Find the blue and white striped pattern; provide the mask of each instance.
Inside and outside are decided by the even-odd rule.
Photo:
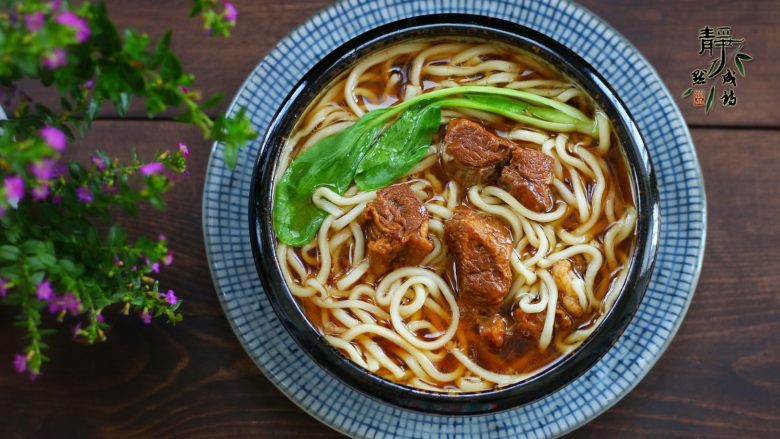
[[[253,166],[259,145],[256,141],[242,151],[236,171],[226,169],[221,145],[215,145],[208,167],[204,192],[203,220],[208,259],[218,295],[237,336],[260,369],[288,397],[313,416],[345,434],[362,437],[554,437],[574,429],[602,413],[630,391],[656,362],[678,329],[694,293],[702,259],[705,234],[705,200],[700,168],[683,118],[657,74],[633,46],[609,26],[581,6],[562,1],[503,1],[483,0],[435,1],[390,0],[385,2],[346,0],[325,9],[283,39],[253,71],[230,107],[246,106],[255,127],[262,132],[288,91],[313,64],[338,45],[371,28],[397,19],[419,15],[452,12],[488,15],[516,22],[546,34],[577,52],[603,74],[627,104],[646,139],[659,181],[662,213],[661,242],[656,268],[648,291],[635,318],[615,346],[590,371],[561,390],[530,405],[497,414],[467,417],[440,417],[411,412],[369,399],[330,376],[297,347],[278,321],[264,293],[254,265],[248,234],[248,200]]]

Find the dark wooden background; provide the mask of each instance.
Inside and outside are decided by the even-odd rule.
[[[704,25],[732,25],[734,34],[748,39],[745,48],[756,60],[748,65],[748,79],[739,79],[737,108],[727,110],[719,106],[708,116],[687,101],[679,103],[691,128],[706,180],[709,215],[707,248],[701,280],[687,318],[667,352],[637,388],[605,414],[573,433],[572,437],[780,437],[780,200],[780,57],[780,1],[679,1],[587,0],[582,2],[628,37],[653,64],[676,97],[690,83],[689,71],[699,66],[697,30]],[[137,319],[116,315],[107,318],[114,326],[107,343],[91,346],[71,342],[66,334],[51,337],[51,361],[41,379],[33,384],[12,371],[11,358],[21,348],[18,331],[10,325],[11,311],[0,310],[0,437],[238,437],[337,436],[335,432],[313,419],[289,401],[257,370],[232,333],[215,296],[205,257],[200,218],[202,185],[210,147],[195,130],[167,120],[146,120],[139,106],[125,122],[108,113],[75,148],[79,157],[98,147],[123,156],[134,145],[144,154],[182,141],[191,146],[190,178],[169,192],[167,212],[150,212],[122,221],[133,230],[152,234],[164,231],[176,252],[176,263],[162,274],[163,285],[174,288],[184,300],[185,321],[174,328],[162,323],[143,325]],[[280,38],[329,2],[325,0],[234,0],[241,14],[233,39],[207,39],[196,20],[187,20],[190,0],[109,1],[109,10],[118,23],[158,36],[168,27],[174,30],[174,46],[202,90],[232,95],[254,66]]]

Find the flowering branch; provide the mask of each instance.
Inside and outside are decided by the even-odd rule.
[[[219,116],[213,119],[204,112],[220,100],[219,96],[202,99],[200,93],[189,89],[195,77],[184,72],[177,57],[170,50],[170,32],[152,45],[149,36],[127,29],[120,35],[108,17],[106,6],[85,1],[71,9],[67,1],[0,1],[0,97],[11,118],[0,123],[0,302],[18,308],[16,324],[26,332],[26,343],[13,360],[13,367],[35,379],[40,375],[51,323],[57,322],[70,324],[73,336],[91,343],[104,340],[108,326],[103,314],[110,309],[137,316],[145,323],[163,315],[171,324],[181,320],[181,301],[173,290],[162,288],[154,277],[174,260],[166,237],[131,239],[112,217],[117,208],[134,215],[145,202],[157,209],[164,209],[163,194],[186,173],[187,145],[158,150],[150,160],[143,160],[134,154],[126,163],[97,150],[86,165],[62,158],[77,133],[85,132],[107,102],[113,104],[120,115],[125,115],[133,98],[141,98],[150,117],[164,110],[182,108],[177,120],[200,127],[205,138],[224,142],[227,163],[235,165],[238,149],[255,135],[243,111],[233,118]],[[213,34],[227,36],[237,20],[235,8],[229,3],[195,0],[195,8],[203,15],[204,25]],[[34,102],[16,85],[23,79],[38,81],[60,93],[60,108],[53,110]]]

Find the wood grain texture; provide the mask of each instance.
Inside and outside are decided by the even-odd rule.
[[[570,436],[575,437],[621,438],[626,437],[780,437],[780,298],[776,287],[780,282],[780,198],[780,113],[774,110],[778,91],[763,89],[780,76],[780,62],[770,59],[773,45],[780,39],[780,2],[676,2],[666,0],[639,5],[628,0],[606,1],[589,0],[582,2],[624,33],[650,60],[673,91],[683,88],[695,61],[696,30],[704,24],[731,24],[736,34],[748,37],[748,51],[756,57],[746,82],[739,87],[740,105],[733,111],[717,111],[705,119],[699,109],[682,107],[689,121],[699,128],[692,130],[705,177],[709,207],[707,250],[699,286],[687,317],[670,348],[639,386],[609,411]],[[30,383],[12,371],[10,358],[21,346],[8,309],[0,308],[0,437],[338,437],[285,398],[258,370],[237,342],[217,301],[205,260],[200,217],[202,186],[210,145],[200,140],[198,130],[166,121],[99,121],[88,136],[72,149],[81,158],[97,147],[122,156],[135,146],[143,156],[182,141],[191,146],[190,177],[168,193],[168,211],[147,211],[138,218],[122,218],[122,223],[135,233],[166,233],[177,255],[174,265],[162,273],[162,282],[183,297],[185,320],[174,328],[162,323],[143,325],[138,318],[113,314],[107,318],[114,327],[106,343],[92,346],[73,343],[65,333],[50,338],[52,360],[39,382]],[[136,0],[132,2],[110,1],[109,7],[120,23],[159,35],[163,28],[175,28],[174,46],[205,91],[232,94],[261,57],[286,33],[326,3],[318,0],[298,2],[235,1],[241,13],[235,39],[225,41],[203,37],[198,22],[172,18],[186,15],[190,1]],[[725,129],[721,126],[765,126],[772,129]]]

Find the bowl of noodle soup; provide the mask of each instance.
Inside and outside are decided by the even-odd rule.
[[[436,414],[476,414],[508,409],[536,400],[571,382],[593,365],[617,341],[639,305],[649,282],[657,248],[660,216],[655,178],[641,135],[623,103],[596,70],[567,48],[528,28],[489,17],[455,14],[409,18],[364,33],[330,53],[306,74],[285,99],[266,132],[255,168],[249,213],[254,258],[265,291],[279,319],[295,341],[315,362],[340,380],[374,398],[404,408]]]

